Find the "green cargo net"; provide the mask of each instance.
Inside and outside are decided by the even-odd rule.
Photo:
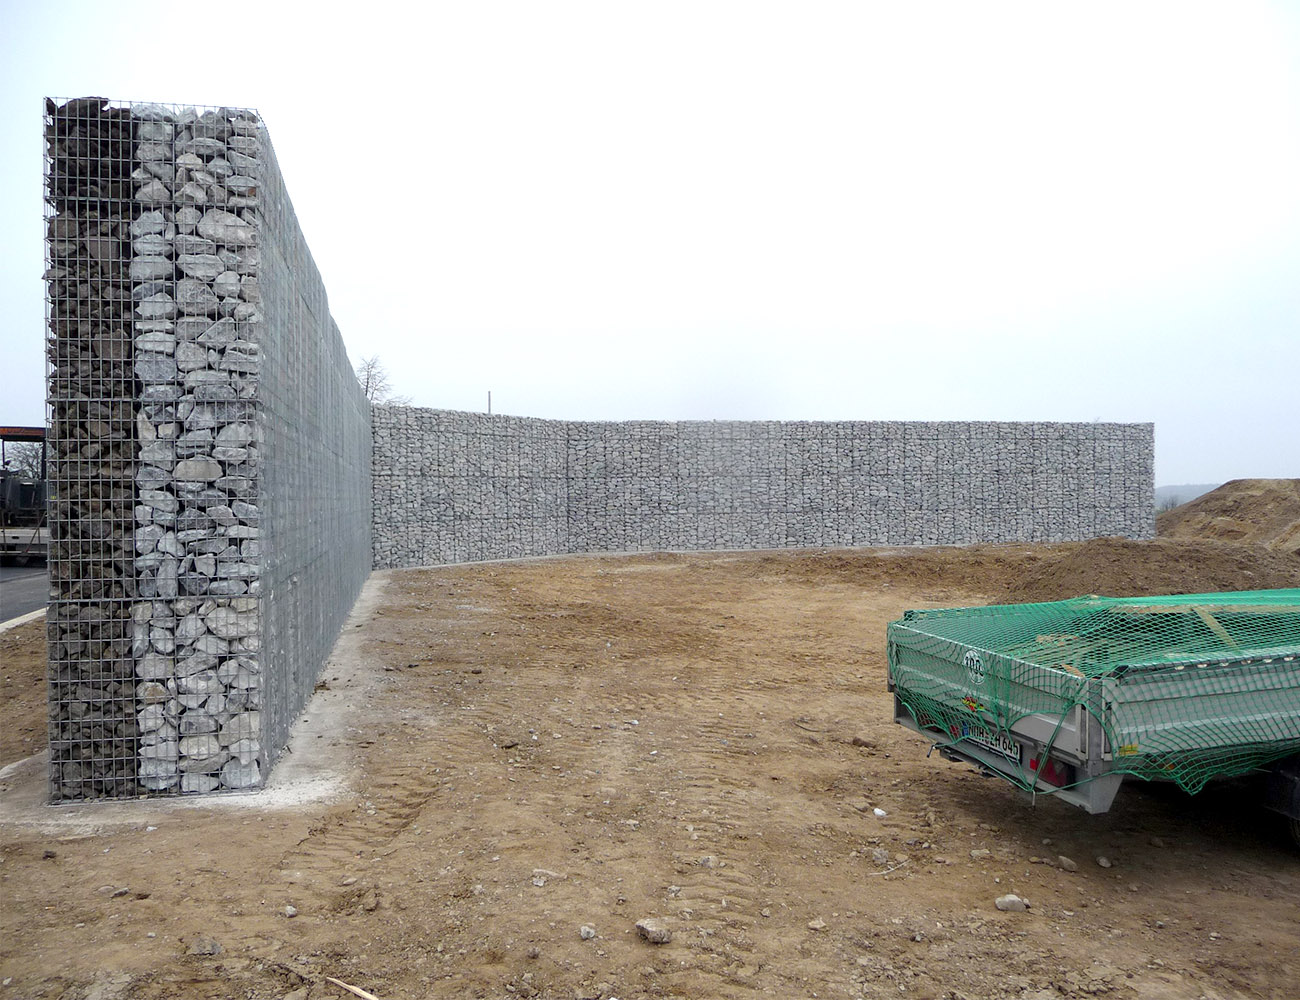
[[[1300,589],[1132,598],[1085,597],[1050,603],[910,611],[888,628],[890,678],[900,702],[922,728],[941,744],[971,743],[998,756],[1004,774],[1027,788],[1042,791],[1076,785],[1109,772],[1173,781],[1193,793],[1213,777],[1245,773],[1273,760],[1300,752]]]

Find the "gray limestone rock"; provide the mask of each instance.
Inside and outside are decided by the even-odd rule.
[[[184,381],[187,392],[191,392],[197,401],[207,402],[234,401],[239,397],[228,373],[204,368],[191,371],[186,373]]]
[[[173,359],[164,355],[145,355],[138,356],[135,362],[135,370],[137,377],[146,382],[165,382],[174,381],[177,376],[177,365]]]
[[[222,784],[226,787],[237,789],[254,787],[260,783],[261,779],[260,769],[257,763],[247,764],[241,763],[236,760],[231,760],[222,768],[221,775]]]
[[[219,156],[224,157],[227,151],[226,144],[215,138],[196,138],[186,145],[187,151],[194,153],[205,161],[210,160]]]
[[[138,256],[132,259],[129,269],[129,275],[132,280],[140,281],[164,279],[171,277],[173,270],[172,262],[163,256]]]
[[[192,457],[200,455],[205,456],[209,455],[212,447],[212,431],[209,427],[184,431],[175,442],[176,456],[183,458]]]
[[[136,307],[136,314],[141,318],[146,320],[153,319],[170,318],[176,315],[176,303],[172,296],[164,292],[159,292],[149,296],[138,303]]]
[[[221,606],[213,609],[206,616],[206,623],[209,630],[217,636],[227,639],[234,639],[253,635],[259,627],[259,617],[256,611],[240,612],[231,607]]]
[[[183,252],[176,259],[176,266],[184,274],[189,277],[206,281],[211,281],[224,271],[222,261],[213,253],[195,253]]]
[[[173,252],[173,242],[160,233],[143,234],[135,238],[132,243],[133,253],[139,257],[158,257],[169,258]],[[170,277],[170,271],[165,275],[161,277]],[[147,278],[142,280],[155,280],[152,278]],[[132,280],[140,280],[135,278],[133,273]]]
[[[256,194],[258,187],[257,181],[253,178],[241,175],[233,175],[225,178],[225,186],[231,193],[241,196],[251,196]]]
[[[213,459],[207,458],[191,458],[181,460],[177,462],[173,475],[177,481],[188,482],[209,482],[217,479],[224,473],[221,464]]]
[[[176,340],[173,334],[161,331],[149,331],[136,334],[135,343],[137,351],[164,354],[173,354]],[[150,432],[141,431],[141,433],[157,433],[152,430],[152,424],[146,421],[144,423],[150,427]]]
[[[181,738],[214,734],[217,730],[217,720],[212,716],[200,710],[190,710],[185,712],[180,716],[178,729]]]
[[[175,197],[177,202],[198,206],[205,205],[210,201],[206,187],[199,183],[191,181],[184,184],[176,193]]]
[[[256,356],[231,349],[227,349],[224,353],[218,367],[223,370],[245,373],[257,373],[260,369],[260,359]]]
[[[235,714],[219,731],[219,739],[222,746],[227,746],[242,740],[258,739],[260,736],[261,724],[259,711]]]
[[[171,201],[171,192],[167,185],[158,179],[153,179],[139,188],[136,194],[136,201],[142,204],[150,205],[165,204]]]
[[[228,160],[219,156],[210,161],[207,165],[207,170],[215,177],[219,180],[225,182],[229,189],[229,180],[232,176],[234,172],[234,168]]]
[[[180,787],[182,792],[191,793],[205,793],[217,790],[221,785],[220,779],[210,774],[202,773],[187,773],[180,776]]]
[[[183,234],[192,234],[205,216],[201,211],[193,206],[186,206],[175,213],[175,221],[177,229]]]
[[[172,658],[155,653],[148,653],[136,662],[136,675],[143,680],[163,680],[172,677],[174,672],[174,662]]]
[[[655,918],[645,918],[635,923],[635,928],[639,936],[644,940],[653,944],[666,944],[672,940],[672,930],[662,921]]]
[[[200,235],[217,243],[229,246],[247,246],[256,242],[256,229],[239,216],[224,210],[213,209],[205,213],[198,225],[198,231]]]
[[[226,298],[238,297],[240,290],[240,276],[235,271],[227,270],[216,275],[213,281],[213,290],[219,297]]]
[[[129,231],[132,237],[139,237],[152,234],[163,234],[169,223],[161,210],[151,210],[140,213],[130,224]]]
[[[223,427],[218,433],[215,440],[216,445],[229,448],[240,448],[245,447],[254,440],[254,430],[248,423],[236,422]],[[249,507],[245,503],[244,508]]]
[[[153,491],[172,482],[172,473],[160,467],[148,465],[139,467],[135,475],[135,481],[142,490]]]
[[[168,121],[154,121],[144,120],[137,125],[137,138],[143,142],[166,144],[171,142],[174,136],[174,126]],[[139,117],[138,109],[135,113]]]
[[[172,466],[175,460],[175,445],[171,442],[160,440],[156,440],[141,445],[139,452],[139,460],[165,469]]]
[[[197,338],[198,342],[208,347],[223,347],[236,342],[239,338],[239,327],[235,320],[228,318],[221,318],[209,325]]]
[[[174,252],[179,256],[198,256],[215,255],[218,247],[214,241],[197,235],[176,235],[172,241]]]
[[[176,283],[176,303],[182,313],[189,315],[217,315],[219,304],[217,297],[206,282],[190,278],[185,278]]]

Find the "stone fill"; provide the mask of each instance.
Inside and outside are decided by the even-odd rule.
[[[561,421],[387,406],[373,408],[374,565],[381,568],[565,553],[633,551],[1072,541],[1111,535],[1141,538],[1153,536],[1153,425],[1117,423]]]
[[[365,575],[369,549],[369,413],[330,317],[320,279],[303,244],[263,122],[252,110],[126,105],[90,98],[46,105],[47,220],[51,425],[51,788],[53,800],[250,788],[262,782]],[[327,530],[333,558],[299,528],[304,521]],[[300,474],[265,473],[267,452]],[[287,588],[298,592],[271,614],[266,606]],[[272,498],[277,487],[298,491]]]

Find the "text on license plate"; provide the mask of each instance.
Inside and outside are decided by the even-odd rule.
[[[963,738],[1016,761],[1020,758],[1019,744],[1008,736],[983,727],[973,727],[963,722],[961,726]]]

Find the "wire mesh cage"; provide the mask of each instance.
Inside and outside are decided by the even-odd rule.
[[[247,789],[261,786],[370,567],[369,411],[328,311],[324,289],[299,229],[262,120],[251,110],[78,99],[45,102],[48,405],[51,424],[49,678],[50,788],[53,801]],[[267,475],[267,452],[279,463]]]
[[[92,98],[46,104],[45,124],[47,332],[50,424],[49,495],[51,607],[48,615],[51,781],[53,799],[132,795],[137,791],[139,737],[132,644],[132,605],[136,598],[134,566],[135,373],[135,318],[132,297],[130,228],[134,189],[136,127],[128,109]]]

